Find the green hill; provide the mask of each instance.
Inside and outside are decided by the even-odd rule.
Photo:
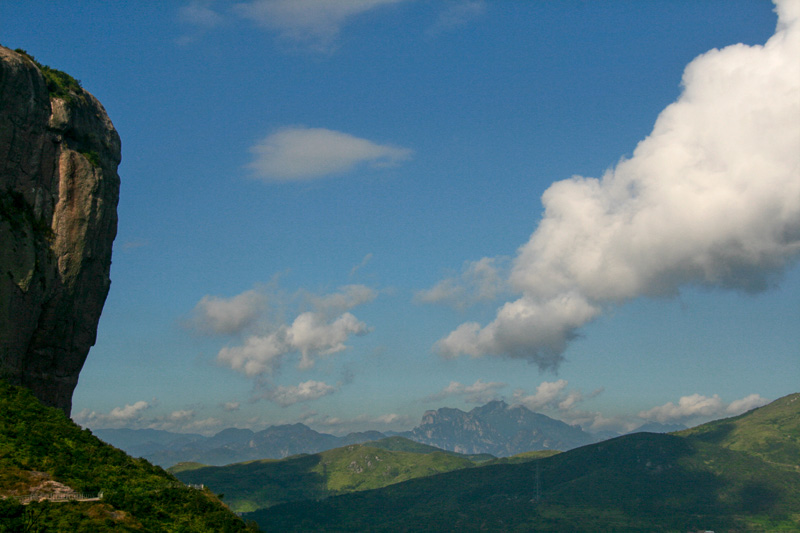
[[[716,421],[676,433],[676,434],[695,440],[716,444],[732,450],[741,451],[754,455],[774,465],[800,472],[800,393],[795,393],[776,400],[768,405],[736,417]]]
[[[61,410],[44,406],[26,389],[9,385],[0,379],[0,532],[35,531],[60,532],[89,532],[108,531],[131,532],[242,532],[251,530],[209,491],[190,489],[166,472],[142,459],[133,459],[123,452],[104,443],[69,420]],[[102,491],[102,499],[95,501],[50,502],[42,501],[23,505],[19,502],[35,488],[46,492],[48,486],[94,495]]]
[[[434,446],[416,442],[407,438],[398,436],[393,436],[365,443],[366,445],[393,451],[401,451],[413,453],[420,453],[424,454],[438,452],[458,457],[466,458],[475,463],[481,463],[497,459],[492,454],[463,454],[451,451],[443,450]]]
[[[379,489],[333,497],[319,502],[291,502],[246,515],[267,531],[698,531],[800,531],[800,472],[761,459],[772,456],[771,442],[789,443],[800,413],[800,402],[782,400],[737,418],[702,426],[686,436],[643,433],[629,435],[533,461],[516,464],[496,464],[417,479]],[[706,438],[723,423],[735,424],[722,438]]]
[[[215,467],[187,468],[183,465],[170,470],[182,481],[192,484],[204,484],[217,493],[223,493],[227,504],[238,513],[270,507],[280,503],[304,500],[319,500],[333,495],[378,488],[407,480],[476,466],[470,459],[403,439],[384,443],[384,439],[375,443],[347,446],[311,455],[301,455],[279,460],[262,460]],[[406,451],[387,449],[372,445],[381,443],[396,448],[415,451]]]

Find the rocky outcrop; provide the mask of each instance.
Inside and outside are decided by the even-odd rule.
[[[96,341],[97,324],[110,286],[111,251],[116,232],[119,188],[120,139],[102,105],[70,76],[38,65],[31,57],[0,46],[0,377],[31,389],[42,402],[70,413],[72,394],[90,348]]]
[[[521,405],[511,407],[503,401],[494,401],[466,412],[452,408],[443,408],[425,413],[419,426],[401,435],[414,441],[465,454],[480,454],[487,453],[501,458],[529,451],[550,449],[563,451],[595,442],[594,438],[577,426],[572,426],[539,413],[533,412]]]

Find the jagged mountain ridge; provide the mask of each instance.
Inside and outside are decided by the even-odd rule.
[[[580,428],[532,411],[521,405],[509,406],[505,401],[494,401],[466,412],[456,409],[446,408],[425,412],[421,424],[409,432],[399,434],[415,441],[455,452],[469,454],[487,453],[500,457],[505,457],[529,451],[551,449],[564,451],[595,442],[596,438]]]
[[[798,531],[800,527],[800,468],[797,463],[800,425],[800,394],[793,394],[742,415],[671,434],[640,433],[630,434],[522,464],[499,463],[420,478],[370,491],[299,502],[289,502],[244,515],[268,531],[736,531]]]
[[[94,431],[99,437],[135,456],[143,457],[160,466],[168,467],[181,462],[195,462],[215,466],[260,459],[279,459],[303,453],[312,454],[352,444],[359,444],[384,438],[386,434],[376,431],[352,433],[342,437],[318,432],[301,423],[273,426],[257,432],[247,429],[228,428],[210,437],[151,430],[99,429]],[[489,454],[500,458],[530,451],[550,449],[563,451],[594,442],[596,438],[579,428],[532,411],[522,406],[511,406],[501,401],[495,401],[467,412],[453,408],[443,408],[425,413],[419,426],[410,431],[397,434],[408,439],[449,451],[466,454]]]

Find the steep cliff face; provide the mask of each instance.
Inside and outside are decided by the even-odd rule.
[[[40,67],[29,57],[0,46],[0,376],[11,382],[29,387],[41,401],[70,413],[72,394],[90,348],[95,342],[99,317],[109,289],[112,244],[116,234],[119,187],[120,139],[101,104],[68,75]]]

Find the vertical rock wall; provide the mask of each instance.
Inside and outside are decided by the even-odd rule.
[[[90,348],[96,341],[97,324],[110,286],[111,251],[117,228],[117,208],[119,188],[120,139],[100,102],[77,85],[55,86],[30,57],[0,46],[0,377],[31,389],[44,403],[63,409],[69,415],[73,391]]]

